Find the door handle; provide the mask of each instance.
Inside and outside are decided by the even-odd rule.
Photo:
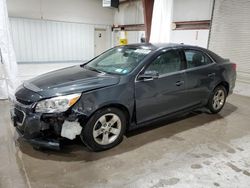
[[[184,84],[184,81],[177,81],[176,84],[176,86],[180,86]]]
[[[210,73],[209,72],[208,77],[213,78],[215,75],[215,73]]]

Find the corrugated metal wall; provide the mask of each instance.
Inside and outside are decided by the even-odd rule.
[[[250,0],[215,0],[214,11],[212,22],[212,26],[210,35],[209,48],[222,56],[226,58],[230,58],[233,62],[237,63],[238,75],[238,79],[250,82],[250,52],[249,54],[250,44]]]
[[[30,19],[16,18],[10,18],[10,27],[17,59],[18,62],[29,62],[64,61],[69,61],[86,60],[91,59],[94,55],[94,25],[75,23],[61,22],[41,20]]]

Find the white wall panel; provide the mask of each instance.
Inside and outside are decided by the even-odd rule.
[[[198,46],[202,47],[207,48],[208,37],[209,35],[209,30],[173,30],[171,33],[171,42],[174,43],[181,43]]]
[[[13,40],[15,50],[18,62],[26,62],[49,61],[67,61],[86,60],[91,59],[94,55],[94,25],[76,23],[72,23],[51,21],[30,19],[18,18],[10,18],[11,32]]]
[[[121,4],[117,10],[115,12],[114,20],[114,24],[120,25],[133,24],[143,24],[144,22],[143,9],[142,2],[138,0],[139,1],[132,1],[128,3]]]
[[[211,18],[212,8],[213,4],[213,0],[174,0],[173,9],[173,21],[189,21],[206,20],[210,20]]]

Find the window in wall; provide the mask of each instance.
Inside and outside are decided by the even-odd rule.
[[[212,63],[211,59],[206,55],[202,52],[194,50],[185,50],[185,54],[187,62],[187,68],[200,67],[198,66],[206,65]]]
[[[158,56],[149,66],[146,71],[157,71],[159,74],[160,75],[164,74],[169,73],[175,72],[181,70],[181,59],[178,51],[174,50],[170,50],[172,51],[168,51]]]

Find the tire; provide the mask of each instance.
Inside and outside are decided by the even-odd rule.
[[[83,125],[83,129],[81,135],[80,134],[81,139],[83,142],[90,150],[95,151],[101,151],[109,149],[117,145],[123,140],[123,136],[126,129],[126,117],[124,113],[119,109],[111,107],[107,108],[105,108],[97,111],[91,117],[85,125]]]
[[[215,114],[221,111],[224,106],[224,105],[226,101],[227,96],[227,92],[224,86],[220,85],[216,87],[211,94],[211,95],[208,102],[207,106],[211,113],[214,114]]]

